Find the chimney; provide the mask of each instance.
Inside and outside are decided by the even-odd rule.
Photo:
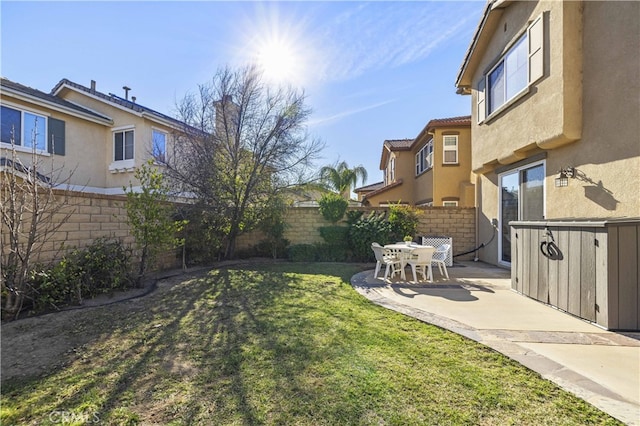
[[[95,80],[91,80],[90,89],[91,87],[91,93],[95,93],[96,89],[96,82]]]
[[[127,87],[129,86],[126,86],[126,85],[122,87],[125,92],[125,99],[128,100],[128,94],[131,89],[131,88]]]

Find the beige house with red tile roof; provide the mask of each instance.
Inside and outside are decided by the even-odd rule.
[[[451,206],[474,207],[474,191],[470,173],[471,157],[470,116],[464,116],[431,120],[415,139],[386,140],[383,144],[380,166],[384,173],[384,180],[381,185],[372,186],[355,189],[360,201],[365,205],[377,206],[397,203],[421,206]]]

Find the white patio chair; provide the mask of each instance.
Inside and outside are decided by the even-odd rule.
[[[432,257],[435,251],[435,247],[417,247],[411,253],[411,257],[404,262],[411,266],[414,280],[417,282],[417,275],[416,271],[419,271],[422,275],[424,279],[433,282],[432,263]],[[426,271],[428,267],[428,278]]]
[[[433,255],[432,259],[432,263],[437,264],[440,274],[445,276],[448,281],[449,277],[446,264],[449,252],[451,248],[451,244],[441,244],[436,250]]]
[[[385,281],[391,272],[391,276],[395,275],[395,273],[399,272],[402,264],[400,259],[395,254],[376,243],[372,243],[371,247],[374,252],[376,260],[376,267],[374,273],[374,278],[378,278],[378,274],[380,271],[382,264],[386,264],[384,278]]]

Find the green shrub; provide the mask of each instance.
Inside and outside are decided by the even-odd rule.
[[[350,210],[346,212],[346,220],[345,220],[348,225],[351,225],[355,223],[363,216],[364,212],[365,211],[354,210]]]
[[[280,240],[274,248],[274,241],[264,240],[261,241],[257,244],[244,249],[237,249],[235,252],[234,257],[241,259],[246,259],[256,257],[269,258],[286,258],[287,254],[286,250],[289,243],[286,239]],[[278,256],[274,257],[274,252]]]
[[[406,205],[395,204],[390,206],[388,220],[391,227],[391,236],[390,234],[391,241],[402,241],[405,236],[415,237],[421,212],[413,207]]]
[[[373,261],[375,257],[371,248],[371,243],[377,242],[383,245],[393,241],[391,238],[391,225],[386,219],[385,213],[376,213],[374,212],[367,216],[362,217],[349,227],[349,243],[355,261]]]
[[[185,247],[187,264],[192,265],[207,265],[221,258],[223,247],[224,235],[228,228],[227,218],[213,213],[205,206],[197,204],[184,209],[183,216],[188,222],[182,232],[185,242]]]
[[[319,201],[320,212],[325,219],[332,223],[338,222],[344,215],[348,207],[348,202],[341,195],[334,193],[325,193]]]
[[[339,247],[348,247],[348,240],[349,228],[344,226],[327,226],[318,228],[319,233],[323,239],[327,244]]]
[[[298,245],[293,245],[288,248],[288,259],[295,262],[308,262],[316,260],[316,247],[311,244],[296,244]]]
[[[131,274],[131,252],[124,247],[120,241],[110,241],[106,239],[97,239],[93,244],[83,249],[77,249],[68,254],[58,263],[49,268],[40,268],[32,272],[30,283],[32,291],[30,298],[33,304],[32,309],[37,312],[53,309],[58,309],[66,305],[80,304],[83,300],[114,291],[133,287],[135,283]]]
[[[280,196],[274,195],[261,211],[261,217],[258,228],[263,232],[266,238],[259,244],[261,247],[268,247],[269,251],[268,256],[274,259],[284,256],[285,250],[289,243],[283,236],[288,225],[285,220],[287,208],[287,202]]]
[[[338,246],[330,244],[324,243],[318,243],[314,245],[315,248],[316,260],[322,262],[344,262],[348,260],[348,252],[346,246]]]

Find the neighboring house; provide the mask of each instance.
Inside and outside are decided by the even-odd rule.
[[[9,158],[12,137],[21,162],[29,164],[34,142],[37,156],[50,162],[55,169],[63,168],[67,173],[61,174],[64,179],[72,172],[68,182],[70,189],[101,194],[123,194],[123,187],[132,182],[134,169],[144,163],[147,159],[155,157],[158,163],[162,163],[171,149],[172,135],[184,129],[184,123],[136,103],[134,97],[130,100],[115,95],[98,92],[94,80],[89,88],[63,78],[49,94],[2,78],[0,87],[1,123],[0,157]]]
[[[506,266],[511,265],[511,245],[508,222],[515,220],[535,220],[565,218],[603,218],[640,216],[640,38],[640,2],[560,1],[519,1],[489,0],[456,79],[459,94],[471,94],[472,169],[478,176],[476,184],[479,242],[489,241],[495,232],[492,223],[497,224],[498,239],[478,253],[481,260]]]
[[[383,172],[383,186],[364,195],[361,201],[363,205],[378,206],[384,206],[395,203],[412,204],[413,198],[413,189],[412,182],[413,170],[411,148],[414,139],[396,139],[394,140],[385,140],[383,144],[380,167]],[[356,188],[353,192],[361,192],[361,188]]]
[[[363,198],[372,192],[382,188],[383,186],[384,188],[384,182],[377,182],[372,184],[371,184],[361,187],[354,189],[354,193],[355,193],[357,197],[357,201],[362,202]]]
[[[384,173],[384,180],[380,186],[358,188],[356,191],[364,205],[378,206],[399,203],[420,206],[450,206],[473,207],[475,202],[473,184],[470,180],[471,152],[470,116],[431,120],[415,139],[388,140],[384,142],[380,166]]]

